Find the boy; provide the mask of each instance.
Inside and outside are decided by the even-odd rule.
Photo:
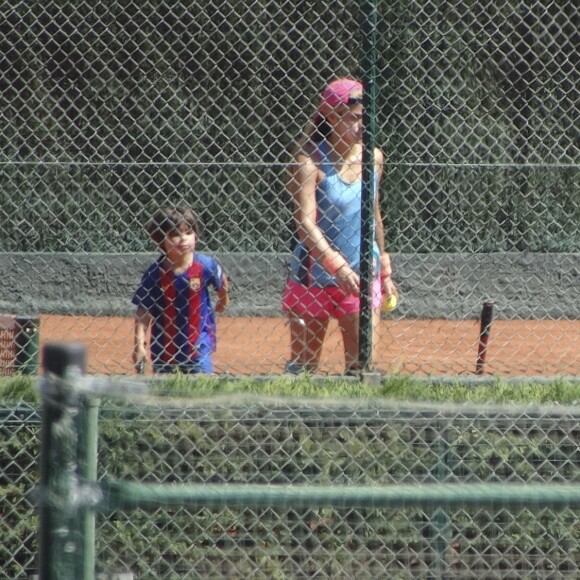
[[[214,370],[212,356],[216,346],[216,328],[215,315],[209,291],[211,285],[217,292],[216,312],[223,312],[229,304],[228,281],[221,267],[212,257],[194,252],[199,233],[196,217],[191,210],[181,207],[161,209],[154,214],[148,229],[149,235],[159,248],[161,255],[145,272],[131,302],[137,307],[135,315],[135,339],[133,362],[138,366],[144,364],[147,355],[146,338],[150,329],[150,353],[154,373],[176,372],[213,374]]]

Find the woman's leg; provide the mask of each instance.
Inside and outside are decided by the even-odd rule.
[[[332,296],[336,289],[308,287],[289,280],[284,290],[282,304],[284,310],[288,313],[290,333],[290,361],[286,364],[285,372],[295,374],[305,370],[312,372],[317,372],[319,366],[323,342],[326,335],[329,320],[332,314],[333,302]]]
[[[355,370],[359,368],[358,359],[359,331],[359,313],[353,313],[342,316],[338,320],[338,325],[342,335],[344,350],[345,365],[346,371]]]
[[[358,313],[354,313],[345,315],[338,319],[338,323],[343,339],[346,371],[360,370],[359,357],[359,323],[360,317]],[[377,343],[379,335],[378,330],[380,322],[380,309],[373,309],[372,314],[372,349],[370,366],[372,367],[377,347]]]
[[[327,318],[318,318],[307,315],[300,316],[290,313],[289,323],[290,329],[291,364],[286,366],[288,371],[292,371],[292,363],[296,363],[295,367],[297,372],[304,370],[312,372],[316,372],[319,367],[323,343],[326,335],[329,319]]]

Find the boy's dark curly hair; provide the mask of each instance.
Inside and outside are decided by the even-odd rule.
[[[150,236],[155,243],[159,245],[163,242],[169,233],[182,230],[184,226],[188,230],[193,231],[199,237],[199,226],[195,214],[188,208],[181,206],[175,207],[167,207],[157,210],[153,215],[147,229]]]

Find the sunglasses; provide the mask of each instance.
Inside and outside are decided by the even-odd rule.
[[[359,104],[363,104],[363,97],[361,96],[359,97],[349,97],[349,98],[346,104],[349,106],[357,105]]]

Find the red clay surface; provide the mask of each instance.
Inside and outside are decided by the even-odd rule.
[[[404,320],[388,319],[381,322],[380,337],[374,364],[381,372],[420,375],[475,375],[478,345],[479,321],[419,320]],[[484,374],[510,376],[580,376],[580,321],[511,321],[495,320],[492,325]],[[220,317],[218,321],[218,344],[215,360],[217,372],[238,375],[268,375],[281,373],[289,351],[288,330],[284,318],[242,318]],[[47,342],[82,342],[88,347],[88,372],[96,374],[128,374],[134,372],[131,357],[133,341],[133,319],[121,317],[94,317],[43,315],[40,321],[40,335],[41,345]],[[322,357],[321,374],[340,374],[343,369],[343,354],[340,334],[334,323],[329,330]]]

